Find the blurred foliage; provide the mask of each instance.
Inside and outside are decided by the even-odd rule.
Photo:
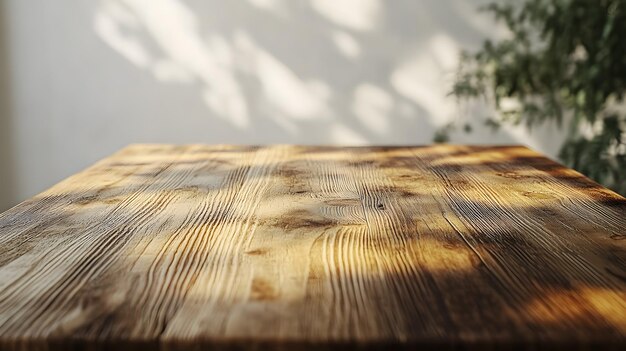
[[[502,123],[523,124],[532,130],[549,121],[556,122],[559,127],[567,126],[567,139],[560,152],[561,160],[575,169],[622,194],[626,194],[626,111],[624,101],[626,82],[626,0],[523,0],[525,1],[493,2],[483,8],[506,26],[511,33],[507,39],[495,41],[487,40],[477,53],[462,53],[458,75],[451,94],[461,99],[485,98],[494,105],[497,116],[486,118],[486,124],[497,129]],[[436,140],[445,141],[450,131],[459,125],[448,125],[437,133]]]

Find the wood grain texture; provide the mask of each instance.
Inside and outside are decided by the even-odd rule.
[[[582,176],[523,147],[480,147],[456,146],[347,148],[288,146],[133,145],[0,215],[0,350],[94,349],[199,350],[204,348],[227,349],[320,349],[446,348],[625,349],[626,338],[626,200]]]

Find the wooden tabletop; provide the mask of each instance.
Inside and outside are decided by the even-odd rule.
[[[203,347],[288,349],[387,349],[455,348],[625,349],[626,334],[626,200],[577,173],[520,146],[482,147],[455,146],[342,148],[335,147],[275,146],[133,145],[0,215],[0,349],[93,349],[198,350]]]

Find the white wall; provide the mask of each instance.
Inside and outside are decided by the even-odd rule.
[[[10,77],[0,89],[4,98],[0,128],[2,143],[0,209],[31,196],[127,144],[141,142],[266,144],[271,143],[335,144],[430,144],[434,130],[459,114],[455,101],[447,96],[460,48],[477,48],[484,38],[498,31],[489,18],[475,13],[476,6],[484,1],[450,0],[320,0],[306,1],[284,0],[96,0],[3,0],[4,45],[0,77],[3,71]],[[493,134],[478,125],[478,130],[468,135],[459,133],[452,141],[478,143],[523,143],[554,156],[561,141],[554,128],[544,128],[530,138],[524,131],[512,129]],[[479,107],[461,113],[482,115]]]

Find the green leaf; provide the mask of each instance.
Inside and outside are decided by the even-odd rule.
[[[623,109],[614,109],[616,104],[623,103],[626,90],[626,47],[623,43],[626,37],[626,0],[522,0],[504,3],[495,1],[481,8],[509,28],[510,37],[496,41],[486,40],[480,50],[474,53],[464,52],[451,93],[457,100],[487,98],[498,113],[484,123],[496,131],[503,123],[521,124],[532,130],[547,122],[562,127],[566,116],[572,116],[568,120],[568,137],[561,150],[561,159],[569,165],[610,187],[626,194],[626,169],[624,137],[626,133],[626,115]],[[519,109],[505,111],[502,101],[506,98],[522,102]],[[592,133],[584,137],[579,133],[583,123],[594,126]],[[445,127],[445,136],[450,133],[452,127]],[[456,123],[466,129],[468,123]],[[437,138],[444,139],[442,134]]]

